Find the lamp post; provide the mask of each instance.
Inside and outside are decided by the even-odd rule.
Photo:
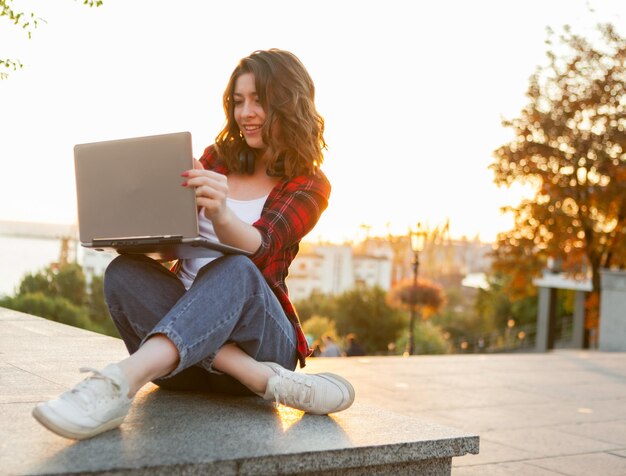
[[[412,264],[413,268],[413,289],[411,294],[409,331],[408,342],[408,355],[414,355],[414,330],[416,315],[418,287],[419,254],[424,248],[427,233],[422,227],[420,222],[414,231],[411,227],[409,230],[410,243],[413,254],[413,260]]]

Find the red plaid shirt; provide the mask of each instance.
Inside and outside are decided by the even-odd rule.
[[[289,266],[299,250],[299,242],[312,229],[327,206],[331,188],[330,184],[325,175],[319,170],[315,176],[299,176],[292,179],[283,179],[271,191],[263,207],[260,218],[253,225],[260,232],[262,241],[260,247],[250,258],[259,269],[279,301],[285,313],[294,327],[297,338],[297,350],[300,367],[305,367],[305,358],[311,354],[296,311],[288,296],[288,291],[285,282]],[[204,168],[227,175],[229,171],[223,162],[218,158],[213,146],[206,148],[200,160]]]

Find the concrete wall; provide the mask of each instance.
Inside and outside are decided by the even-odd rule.
[[[601,270],[601,293],[600,314],[599,347],[600,351],[617,351],[626,352],[626,271]]]

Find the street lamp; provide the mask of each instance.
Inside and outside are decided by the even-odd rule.
[[[414,330],[416,315],[418,288],[419,254],[424,249],[427,232],[422,227],[421,223],[417,223],[417,229],[409,228],[409,234],[411,247],[413,254],[413,289],[411,303],[408,343],[408,355],[414,355]]]

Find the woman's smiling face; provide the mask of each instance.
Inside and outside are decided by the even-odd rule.
[[[254,75],[251,73],[245,73],[238,77],[236,81],[233,95],[234,105],[234,118],[249,147],[256,149],[262,149],[266,147],[262,138],[262,128],[266,119],[266,114],[259,100],[256,88]]]

